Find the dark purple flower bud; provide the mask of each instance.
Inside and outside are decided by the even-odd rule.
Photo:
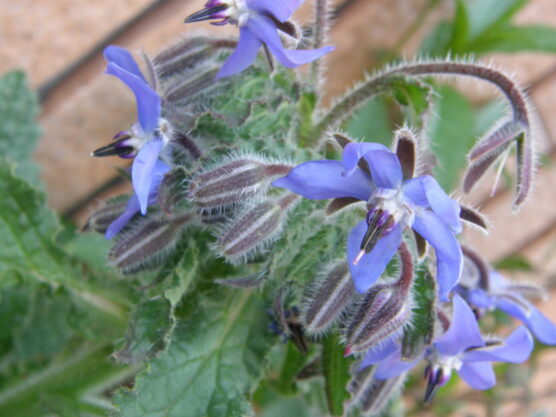
[[[362,302],[350,321],[346,334],[346,355],[356,352],[363,352],[383,342],[401,332],[403,328],[410,320],[412,313],[412,305],[411,288],[414,274],[412,257],[406,245],[402,244],[399,249],[401,265],[400,278],[392,284],[375,285],[366,293]]]
[[[193,217],[193,213],[189,212],[170,219],[165,219],[144,217],[140,222],[133,226],[129,232],[120,235],[118,240],[111,250],[109,254],[110,263],[115,267],[119,268],[124,274],[132,274],[148,268],[153,262],[162,260],[168,256],[179,240],[186,225]]]
[[[217,208],[233,204],[244,203],[246,199],[250,198],[267,188],[271,180],[277,176],[285,175],[291,170],[291,166],[280,164],[271,164],[252,158],[247,157],[231,160],[219,165],[215,168],[198,175],[191,182],[189,188],[189,196],[196,205],[202,208]]]
[[[271,243],[279,235],[288,212],[293,206],[298,199],[298,196],[293,194],[287,194],[277,199],[264,201],[251,207],[246,210],[239,216],[228,224],[218,238],[217,246],[221,254],[228,260],[234,263],[240,262],[248,258]]]
[[[488,231],[489,223],[485,216],[477,210],[467,206],[460,205],[461,209],[460,214],[460,218],[465,221],[473,225],[478,227],[484,231]]]
[[[355,292],[354,286],[348,266],[344,259],[331,265],[315,280],[308,287],[307,294],[304,298],[303,303],[303,322],[307,331],[313,334],[320,334],[330,328],[338,319],[350,303]]]

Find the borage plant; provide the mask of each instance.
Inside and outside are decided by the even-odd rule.
[[[522,363],[530,357],[534,336],[543,344],[556,345],[556,326],[527,299],[541,294],[537,286],[509,282],[461,241],[461,232],[469,225],[487,231],[488,223],[479,211],[463,204],[458,191],[437,174],[444,168],[429,126],[435,120],[452,123],[433,111],[442,90],[434,77],[472,78],[495,86],[507,103],[509,112],[491,126],[470,150],[462,190],[468,193],[493,164],[516,148],[515,209],[525,203],[535,174],[533,115],[524,91],[504,72],[471,60],[421,59],[393,64],[367,78],[325,108],[322,62],[335,48],[326,45],[330,14],[325,0],[316,0],[314,25],[310,36],[290,19],[301,0],[210,0],[203,9],[187,18],[187,24],[207,20],[239,26],[239,40],[203,35],[190,36],[148,60],[143,72],[129,51],[113,45],[104,50],[108,73],[126,85],[136,98],[137,122],[114,136],[114,141],[92,153],[98,157],[115,155],[131,160],[131,195],[110,199],[92,213],[84,229],[101,233],[110,241],[109,264],[128,278],[110,290],[111,272],[84,264],[79,252],[65,256],[49,245],[47,250],[73,271],[89,271],[79,286],[60,279],[57,285],[67,290],[75,311],[92,309],[117,321],[98,349],[104,361],[121,335],[123,310],[131,310],[126,336],[113,354],[119,365],[107,364],[101,391],[76,387],[74,397],[80,414],[86,405],[97,414],[109,409],[114,416],[241,416],[278,409],[283,416],[295,405],[297,414],[365,415],[403,414],[403,403],[391,400],[403,394],[405,385],[417,386],[427,404],[457,374],[472,388],[485,391],[497,383],[491,362]],[[388,143],[373,143],[373,135],[355,140],[349,132],[363,107],[377,97],[389,97],[402,114],[401,128],[391,129]],[[524,323],[504,338],[482,332],[479,325],[491,310],[500,310]],[[15,184],[17,199],[32,191],[6,167],[0,173]],[[407,375],[424,363],[426,385]],[[83,246],[91,241],[66,231],[65,239]],[[93,403],[110,394],[115,407]],[[54,270],[37,266],[37,276],[50,277]],[[302,398],[294,405],[287,397],[293,393]],[[40,209],[31,207],[34,218],[41,218]],[[101,327],[102,322],[87,315],[89,322]],[[43,403],[57,409],[48,395]],[[291,69],[310,62],[312,68]]]

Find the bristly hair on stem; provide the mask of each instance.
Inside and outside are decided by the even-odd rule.
[[[533,112],[525,93],[511,77],[490,66],[471,62],[446,60],[440,61],[424,60],[400,64],[390,67],[358,84],[333,105],[316,123],[313,135],[315,141],[322,141],[325,132],[338,126],[349,117],[362,105],[375,96],[388,91],[388,87],[400,76],[418,77],[446,75],[471,77],[491,83],[504,95],[510,104],[511,112],[506,121],[478,141],[469,157],[472,162],[464,182],[464,191],[469,191],[482,175],[512,140],[517,144],[517,184],[514,202],[514,207],[520,206],[525,200],[531,189],[534,171],[533,130]]]
[[[324,46],[327,41],[331,25],[331,20],[332,16],[329,4],[329,0],[315,0],[314,17],[314,25],[313,48],[318,49]],[[322,86],[325,80],[324,74],[325,70],[324,66],[326,57],[321,57],[321,58],[312,62],[311,69],[312,78],[315,82],[316,91],[319,95],[318,100],[322,99],[321,95],[318,93],[322,91]]]

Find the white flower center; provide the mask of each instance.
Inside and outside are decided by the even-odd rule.
[[[393,217],[395,223],[402,223],[410,227],[413,223],[415,215],[415,211],[404,197],[400,189],[396,189],[376,188],[369,201],[369,205],[377,209],[381,209],[385,211]]]
[[[245,0],[224,0],[223,3],[229,6],[223,13],[234,23],[241,27],[246,25],[252,11],[249,9]]]

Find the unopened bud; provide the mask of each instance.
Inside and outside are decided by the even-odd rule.
[[[166,88],[163,94],[163,98],[168,102],[174,104],[176,103],[189,104],[195,101],[194,97],[203,91],[215,86],[214,80],[219,70],[214,64],[206,68],[200,68],[199,71],[190,77],[179,78],[176,82]]]
[[[108,228],[126,209],[128,202],[127,198],[119,198],[112,201],[108,201],[104,206],[94,211],[91,215],[81,230],[87,232],[90,231],[95,231],[99,233],[104,234]]]
[[[353,281],[348,266],[344,260],[333,264],[318,278],[308,287],[308,294],[304,300],[303,322],[307,331],[314,334],[318,334],[323,332],[330,328],[337,320],[350,302],[355,291]]]
[[[217,50],[233,48],[237,46],[237,42],[232,40],[212,38],[204,36],[197,36],[192,38],[188,38],[181,42],[167,49],[155,57],[154,62],[157,73],[159,77],[163,78],[178,74],[184,71],[194,69],[195,67],[204,63],[208,60],[213,58]]]
[[[218,247],[223,255],[231,262],[237,262],[250,256],[255,252],[274,240],[278,235],[289,210],[298,199],[297,195],[288,193],[284,196],[275,200],[262,202],[244,211],[242,215],[232,221],[225,229],[218,240]]]
[[[165,174],[158,191],[158,203],[160,208],[167,214],[172,214],[176,208],[183,204],[187,201],[187,189],[186,185],[187,179],[187,172],[181,167],[173,169]]]
[[[412,307],[411,288],[413,280],[413,262],[406,244],[401,244],[399,250],[401,265],[401,275],[398,281],[392,284],[376,285],[366,293],[360,306],[352,318],[347,330],[346,338],[347,348],[350,352],[363,352],[379,344],[403,330],[404,325],[408,323],[412,313]]]
[[[189,188],[189,196],[200,208],[215,208],[246,201],[245,199],[254,196],[265,188],[273,177],[286,175],[291,170],[291,166],[282,164],[269,164],[250,158],[241,158],[222,164],[216,168],[196,176],[192,181]]]
[[[168,256],[179,240],[181,236],[185,226],[193,217],[193,213],[185,213],[180,216],[170,219],[152,219],[146,217],[127,233],[123,234],[112,248],[109,254],[110,263],[121,270],[125,274],[133,274],[149,267],[154,266],[153,261],[162,261]]]
[[[364,416],[378,416],[387,407],[391,400],[399,394],[406,378],[406,372],[396,377],[385,380],[375,380],[369,390],[366,392],[359,405]]]

